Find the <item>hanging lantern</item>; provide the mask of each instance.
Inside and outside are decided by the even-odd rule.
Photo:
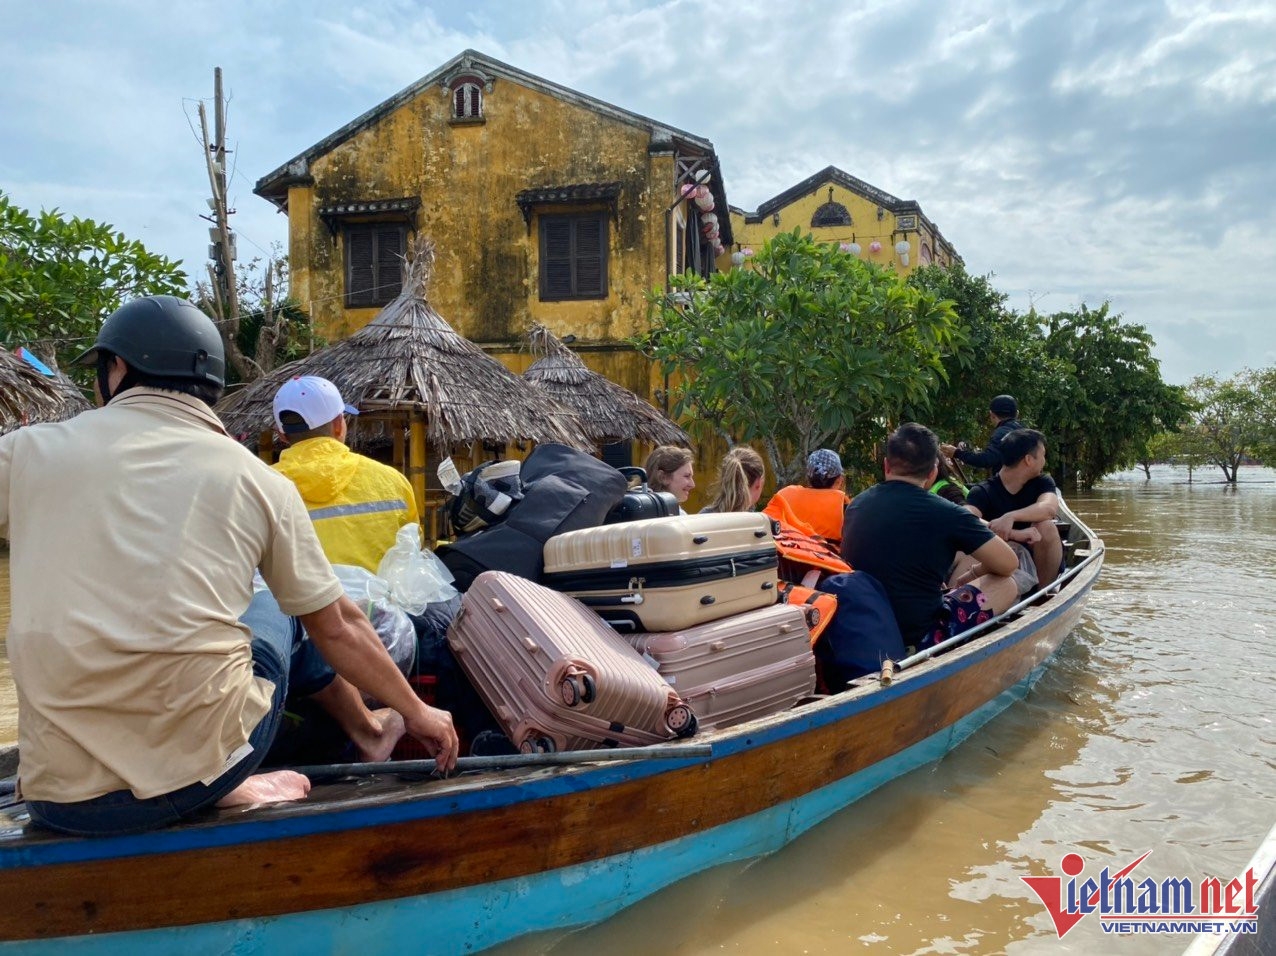
[[[750,247],[745,247],[740,250],[742,254],[745,258],[752,258],[755,254],[754,250]]]
[[[694,200],[698,208],[704,211],[708,211],[713,209],[715,205],[714,199],[708,186],[701,185],[695,189]]]
[[[687,199],[693,197],[697,190],[697,186],[692,183],[684,183],[680,189],[680,194],[683,199]]]
[[[742,266],[746,259],[746,258],[742,250],[732,253],[731,257],[731,261],[734,266],[738,267]]]
[[[716,213],[709,212],[701,215],[701,222],[717,225],[718,223],[718,218]]]
[[[876,240],[870,243],[869,250],[871,254],[876,254],[880,252],[882,248],[882,244]]]
[[[725,251],[725,247],[719,242],[715,241],[713,247],[713,251],[715,256],[721,256]]]
[[[895,252],[902,256],[909,254],[910,248],[909,243],[905,240],[901,240],[895,244]]]

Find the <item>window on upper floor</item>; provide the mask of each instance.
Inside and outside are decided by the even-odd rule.
[[[539,220],[539,254],[540,298],[545,301],[606,298],[608,293],[607,273],[609,233],[607,215],[603,210],[567,215],[540,215]]]
[[[345,277],[345,300],[348,307],[382,306],[393,300],[401,292],[407,228],[403,223],[372,222],[368,223],[349,223],[344,227]]]
[[[476,80],[469,79],[460,81],[454,86],[452,94],[452,115],[454,119],[477,119],[482,117],[483,97],[482,87]]]

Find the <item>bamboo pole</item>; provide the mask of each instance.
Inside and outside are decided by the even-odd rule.
[[[419,514],[425,517],[423,509],[426,503],[426,482],[425,478],[426,460],[426,448],[425,425],[423,413],[418,410],[414,410],[410,413],[409,426],[410,431],[408,445],[409,458],[408,479],[416,499]],[[434,533],[433,527],[426,527],[427,535],[432,537]],[[432,545],[434,541],[428,541],[426,545]]]

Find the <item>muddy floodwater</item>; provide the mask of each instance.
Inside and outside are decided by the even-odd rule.
[[[1134,471],[1110,478],[1094,491],[1069,497],[1070,506],[1106,540],[1107,561],[1085,617],[1033,691],[940,762],[887,784],[767,859],[721,867],[672,886],[608,921],[576,932],[541,934],[496,949],[500,954],[689,954],[754,953],[1045,954],[1156,954],[1181,952],[1187,937],[1106,937],[1089,917],[1059,941],[1043,908],[1020,877],[1058,875],[1063,854],[1081,853],[1089,874],[1106,865],[1117,868],[1152,850],[1136,873],[1153,879],[1235,877],[1276,819],[1276,683],[1270,656],[1276,629],[1276,472],[1251,467],[1234,489],[1199,469],[1189,485],[1186,472],[1160,466],[1150,482]],[[5,659],[0,658],[0,743],[16,740],[16,700]],[[0,557],[0,622],[8,618],[7,563]]]

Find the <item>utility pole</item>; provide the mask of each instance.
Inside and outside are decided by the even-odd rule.
[[[212,214],[200,216],[211,223],[208,270],[219,326],[226,342],[228,357],[245,380],[255,377],[248,370],[249,363],[237,347],[240,318],[237,284],[234,268],[236,256],[235,235],[229,224],[229,217],[235,211],[228,208],[227,197],[225,114],[221,67],[214,69],[214,138],[210,139],[205,105],[201,101],[198,110],[207,169],[212,195],[208,202]]]

